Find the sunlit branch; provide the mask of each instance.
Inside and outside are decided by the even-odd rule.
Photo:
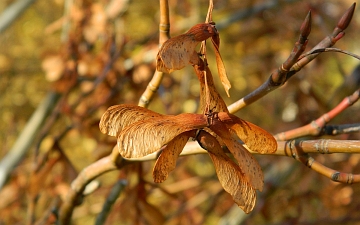
[[[358,141],[329,140],[302,141],[295,141],[286,142],[285,150],[287,155],[291,155],[292,157],[306,165],[306,166],[323,175],[329,178],[334,181],[338,182],[351,184],[352,183],[360,183],[360,174],[345,173],[334,170],[318,162],[312,157],[306,154],[310,152],[315,152],[323,154],[328,154],[336,152],[340,150],[341,152],[352,153],[360,151],[360,142]]]
[[[207,14],[205,22],[206,23],[212,22],[212,16],[213,6],[214,8],[213,0],[209,0],[209,5]]]
[[[311,17],[309,13],[302,25],[300,30],[301,34],[298,41],[295,43],[295,47],[287,60],[274,72],[270,75],[269,79],[258,88],[241,99],[232,104],[228,107],[230,112],[233,113],[248,105],[252,103],[281,86],[291,77],[299,71],[306,65],[318,56],[321,53],[316,53],[308,55],[299,56],[304,50],[307,42],[306,39],[310,32]],[[355,2],[343,15],[339,21],[336,27],[330,35],[325,38],[314,47],[310,52],[316,51],[316,49],[322,49],[331,47],[339,40],[345,35],[344,31],[348,26],[351,21],[355,8]]]
[[[50,92],[38,107],[29,120],[25,126],[21,133],[12,147],[0,162],[0,190],[5,183],[9,173],[14,168],[27,152],[35,138],[48,115],[52,111],[60,96],[60,94],[56,93]]]
[[[164,42],[170,38],[170,24],[169,13],[169,9],[168,0],[160,0],[160,14],[159,33],[159,45],[161,46]]]
[[[345,54],[353,57],[359,60],[360,60],[360,56],[356,54],[340,49],[336,48],[321,48],[319,49],[315,49],[303,55],[302,56],[302,57],[306,57],[314,54],[328,52],[335,52]]]
[[[126,161],[120,157],[116,146],[114,148],[111,154],[91,164],[80,172],[76,179],[71,183],[71,187],[68,192],[65,200],[63,204],[60,209],[59,217],[59,221],[61,225],[70,224],[72,214],[74,209],[77,205],[81,204],[83,196],[83,192],[87,184],[88,184],[97,177],[107,172],[119,169],[126,165]]]
[[[78,205],[81,200],[82,194],[87,184],[97,177],[107,172],[118,169],[125,165],[126,161],[122,158],[117,150],[117,147],[115,146],[111,154],[97,161],[90,165],[86,168],[82,170],[78,177],[73,181],[70,189],[66,199],[60,210],[60,216],[59,220],[61,224],[70,224],[71,216],[75,207]],[[169,38],[169,34],[170,26],[168,0],[160,0],[160,26],[159,24],[160,36],[159,41],[160,45],[164,42]],[[157,90],[161,82],[164,73],[156,71],[152,79],[149,83],[145,91],[141,97],[139,102],[139,106],[147,107],[150,101]]]
[[[306,154],[309,153],[319,153],[323,154],[336,153],[360,153],[360,141],[355,141],[343,140],[339,141],[335,140],[318,140],[314,141],[302,141],[278,142],[278,148],[274,155],[294,157],[316,171],[336,181],[352,183],[353,182],[360,182],[359,176],[340,173],[326,167],[318,163]],[[123,159],[115,146],[111,154],[95,162],[82,170],[78,177],[73,181],[67,197],[62,206],[60,212],[60,224],[69,224],[73,210],[77,205],[81,204],[84,190],[87,184],[97,177],[107,172],[120,169],[126,165],[132,163],[157,159],[157,153],[138,159]],[[316,57],[320,53],[311,54],[300,56],[303,52],[306,46],[308,36],[310,32],[310,22],[311,18],[309,13],[304,22],[301,28],[301,35],[288,59],[273,73],[265,84],[241,100],[240,103],[235,103],[229,107],[230,112],[234,112],[248,104],[253,102],[282,85],[293,75]],[[344,15],[331,35],[318,44],[314,49],[331,47],[338,40],[344,35],[343,31],[347,26],[351,19],[355,3]],[[159,28],[160,32],[160,45],[169,38],[169,29],[170,29],[168,4],[167,0],[160,0],[160,24]],[[147,107],[161,83],[163,73],[156,71],[153,77],[139,101],[139,106]],[[181,155],[203,154],[207,152],[194,142],[189,142],[185,147]],[[325,118],[320,118],[315,122],[320,122]],[[335,116],[330,111],[328,116]]]
[[[360,140],[339,140],[321,139],[316,140],[304,140],[282,141],[278,141],[278,147],[275,153],[270,154],[268,155],[286,156],[294,158],[302,162],[317,172],[328,177],[334,181],[345,183],[349,183],[350,182],[355,183],[360,182],[360,175],[352,175],[344,173],[341,173],[326,167],[319,163],[314,160],[314,159],[307,155],[309,153],[326,154],[341,153],[347,153],[349,154],[360,153]],[[180,156],[192,155],[197,154],[204,154],[208,152],[199,146],[201,145],[196,142],[189,142],[185,147]],[[134,159],[123,159],[129,162],[139,162],[153,160],[157,159],[157,154],[153,153],[142,158]],[[249,151],[254,154],[260,154],[257,152]]]
[[[326,124],[358,100],[360,96],[360,89],[356,91],[351,95],[345,98],[335,107],[330,111],[324,114],[317,119],[306,125],[292,130],[280,133],[275,135],[275,138],[280,141],[288,140],[305,136],[317,136],[325,134],[326,129],[323,129]]]
[[[299,57],[304,51],[306,47],[307,43],[307,38],[310,33],[311,29],[311,13],[309,12],[306,17],[300,29],[300,35],[291,53],[286,61],[276,70],[270,75],[269,79],[258,88],[243,98],[236,102],[232,104],[228,107],[230,112],[233,113],[253,102],[254,102],[267,94],[272,91],[283,85],[287,80],[287,74],[293,65],[295,64]]]
[[[164,42],[170,38],[170,26],[169,11],[168,0],[160,0],[160,14],[159,35],[159,46],[161,46]],[[146,89],[142,95],[139,100],[138,105],[143,107],[147,107],[154,95],[157,91],[161,83],[163,76],[163,72],[160,72],[156,70],[151,80],[147,86]]]
[[[303,148],[304,153],[319,153],[323,154],[340,153],[360,153],[360,140],[341,140],[321,139],[316,140],[305,140],[301,141]],[[201,154],[207,153],[197,142],[191,141],[184,147],[181,156]],[[291,141],[278,141],[278,147],[276,152],[267,154],[262,154],[260,155],[269,155],[288,156],[292,156],[290,142]],[[157,158],[157,153],[153,153],[141,158],[131,159],[124,159],[127,161],[132,161],[137,162],[153,160]],[[248,150],[253,154],[260,154],[260,153],[254,151]]]
[[[62,27],[61,36],[61,41],[65,43],[67,41],[68,41],[69,36],[70,24],[69,20],[71,8],[73,4],[73,1],[71,0],[65,0],[64,3],[64,11]]]
[[[13,3],[8,7],[4,10],[0,16],[0,33],[4,31],[7,27],[9,27],[14,20],[36,0],[17,0],[17,1]]]

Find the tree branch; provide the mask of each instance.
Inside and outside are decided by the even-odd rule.
[[[120,157],[116,145],[111,154],[91,164],[87,167],[82,170],[78,176],[72,183],[68,193],[66,199],[60,208],[59,219],[60,224],[70,224],[71,218],[74,208],[82,202],[83,192],[87,184],[88,184],[97,177],[107,172],[119,169],[126,165],[126,160]]]
[[[160,0],[160,14],[159,35],[159,46],[161,46],[164,42],[170,38],[170,26],[169,11],[168,0]],[[146,89],[140,98],[138,105],[143,107],[147,107],[160,85],[163,77],[163,72],[160,72],[156,70],[153,76]]]
[[[360,183],[360,174],[343,173],[329,168],[318,162],[312,157],[307,154],[311,152],[325,154],[330,154],[339,151],[349,153],[360,152],[360,141],[328,140],[302,141],[297,141],[295,140],[287,143],[285,148],[286,154],[291,156],[304,164],[315,171],[329,178],[334,181],[338,182],[351,184],[352,183]]]
[[[294,157],[316,171],[331,178],[332,180],[342,182],[360,182],[359,175],[349,175],[337,172],[326,167],[318,163],[306,154],[309,153],[319,153],[323,154],[338,153],[360,153],[360,141],[340,140],[342,141],[334,140],[298,141],[294,141],[288,142],[278,142],[278,148],[274,155]],[[256,90],[237,102],[229,106],[229,110],[233,113],[245,106],[253,102],[282,85],[292,76],[316,57],[319,53],[300,56],[304,51],[307,43],[307,37],[310,32],[310,27],[311,17],[309,13],[300,29],[301,34],[298,40],[295,44],[294,48],[288,59],[274,72],[270,76],[267,82]],[[97,177],[109,171],[120,169],[126,165],[132,163],[157,159],[157,154],[155,153],[139,159],[123,159],[117,150],[117,146],[115,146],[111,154],[95,162],[82,170],[78,177],[73,181],[67,197],[60,210],[60,224],[67,224],[70,222],[72,213],[75,207],[80,204],[83,196],[83,192],[87,184]],[[340,20],[337,26],[331,35],[316,45],[314,49],[332,47],[344,34],[343,30],[346,28],[350,21],[354,10],[355,4],[353,4]],[[160,45],[169,38],[169,12],[167,0],[160,0],[160,24],[159,28],[160,32]],[[156,71],[153,77],[139,101],[139,106],[147,107],[162,80],[163,73]],[[189,142],[185,147],[181,155],[196,154],[200,154],[207,153],[195,142]]]
[[[275,135],[275,139],[282,141],[293,139],[297,138],[311,135],[314,136],[324,135],[326,130],[324,128],[326,124],[358,100],[360,96],[360,89],[356,91],[351,95],[343,99],[337,106],[327,113],[324,114],[317,119],[306,125],[289,131],[283,132],[280,133]]]
[[[0,33],[2,33],[8,27],[9,27],[14,20],[28,7],[34,2],[36,1],[34,0],[18,0],[10,5],[9,7],[4,10],[0,16]]]
[[[299,56],[304,50],[306,46],[307,42],[307,37],[309,34],[311,29],[310,27],[311,19],[310,12],[306,18],[302,25],[300,30],[301,34],[298,40],[295,44],[294,48],[288,59],[278,69],[272,73],[267,81],[258,88],[241,99],[232,104],[228,108],[231,113],[236,112],[242,108],[256,101],[267,94],[280,87],[290,78],[302,69],[306,65],[318,56],[321,53],[314,53],[314,54]],[[332,47],[332,46],[345,35],[344,31],[347,27],[351,21],[355,8],[355,2],[343,15],[340,19],[336,27],[333,31],[332,34],[325,38],[313,48],[310,52],[320,49]]]
[[[115,202],[116,200],[124,189],[124,188],[127,184],[127,181],[125,180],[119,180],[113,187],[106,200],[103,206],[102,210],[98,215],[96,219],[95,225],[100,225],[105,224],[106,218],[107,217],[112,206]]]
[[[21,133],[12,147],[5,156],[0,162],[0,190],[6,182],[6,180],[9,174],[13,169],[17,165],[27,152],[33,142],[34,139],[37,135],[42,125],[49,114],[52,111],[60,96],[59,93],[50,92],[46,97],[40,104],[27,123]]]
[[[348,154],[360,153],[360,140],[339,140],[321,139],[316,140],[304,140],[282,141],[278,141],[278,146],[276,152],[267,155],[286,156],[294,158],[299,161],[303,163],[315,171],[329,178],[334,181],[345,183],[356,183],[360,182],[360,175],[355,175],[343,173],[333,170],[315,161],[312,157],[308,156],[308,153],[326,154],[341,153],[350,153]],[[199,154],[204,154],[208,152],[200,147],[197,142],[189,142],[182,151],[181,156]],[[154,160],[157,158],[157,154],[153,153],[142,158],[134,159],[126,159],[126,161],[139,162],[143,161]],[[260,153],[249,150],[253,154],[258,154]]]

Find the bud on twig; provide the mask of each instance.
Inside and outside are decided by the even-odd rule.
[[[337,25],[337,27],[341,29],[341,30],[345,30],[348,26],[350,23],[353,16],[354,11],[355,9],[356,3],[353,3],[351,7],[345,12],[339,21]]]
[[[311,11],[309,11],[304,21],[301,26],[300,30],[302,38],[307,39],[307,38],[309,35],[311,31]]]

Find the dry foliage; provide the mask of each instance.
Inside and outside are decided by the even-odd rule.
[[[233,222],[244,224],[357,224],[360,189],[358,184],[360,164],[359,117],[360,75],[356,52],[359,18],[351,2],[330,0],[286,1],[216,1],[210,4],[205,22],[203,17],[209,2],[160,0],[160,5],[145,1],[93,1],[89,0],[55,1],[37,1],[0,36],[0,71],[2,75],[0,109],[0,142],[2,146],[0,168],[0,178],[5,173],[7,179],[0,191],[0,224],[197,224],[221,224]],[[47,113],[42,114],[38,129],[30,134],[19,135],[34,110],[42,110],[47,107]],[[13,146],[26,146],[13,167],[2,168],[8,165]],[[173,37],[169,39],[170,23]],[[140,101],[144,107],[134,106]],[[29,139],[24,142],[21,136]],[[17,139],[21,145],[15,145]]]
[[[206,114],[182,114],[174,116],[170,115],[162,115],[138,106],[130,105],[117,105],[109,108],[100,121],[100,128],[102,132],[113,136],[117,136],[117,144],[120,155],[125,158],[140,158],[162,149],[153,171],[153,177],[155,182],[163,182],[171,171],[175,168],[176,161],[186,143],[190,137],[199,142],[201,146],[208,151],[214,163],[219,179],[225,190],[233,196],[235,202],[248,214],[254,207],[256,198],[255,190],[263,190],[263,174],[259,165],[254,158],[238,141],[232,134],[236,134],[238,139],[244,142],[251,150],[263,153],[273,153],[276,149],[276,142],[272,135],[260,128],[254,125],[226,112],[206,112]],[[219,143],[223,143],[235,158],[238,164],[235,164],[225,153]],[[214,136],[202,129],[208,128]],[[231,174],[237,174],[233,177]],[[232,171],[236,173],[228,173]]]
[[[200,100],[204,105],[202,114],[182,114],[175,116],[161,115],[141,107],[129,105],[119,105],[110,107],[104,114],[100,121],[100,129],[103,133],[117,137],[117,144],[120,155],[125,158],[140,158],[153,153],[163,148],[155,164],[153,176],[155,182],[163,182],[175,167],[176,161],[186,143],[189,138],[197,140],[202,147],[208,151],[214,163],[219,180],[226,191],[231,194],[235,202],[247,213],[251,212],[255,205],[256,195],[255,190],[263,190],[264,177],[260,167],[255,159],[238,140],[233,138],[234,134],[253,151],[270,154],[277,150],[277,144],[272,135],[260,128],[233,115],[229,114],[225,103],[215,88],[210,70],[207,66],[205,41],[211,37],[215,52],[219,76],[227,93],[231,86],[226,74],[225,68],[219,51],[220,41],[219,34],[216,29],[214,22],[195,25],[186,33],[167,40],[162,46],[157,54],[156,69],[162,72],[169,73],[175,70],[180,70],[189,64],[193,66],[203,89],[200,94]],[[235,158],[237,165],[221,149],[226,147]],[[200,52],[196,52],[196,46],[202,42],[202,48]],[[212,4],[207,15],[211,17]],[[200,132],[205,132],[202,136]]]

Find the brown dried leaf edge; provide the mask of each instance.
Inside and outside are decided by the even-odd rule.
[[[219,34],[215,27],[215,23],[201,23],[193,26],[189,31],[184,34],[168,39],[161,47],[157,55],[156,62],[156,70],[166,73],[170,73],[175,70],[179,70],[183,68],[187,65],[199,65],[200,61],[199,55],[196,51],[196,46],[201,42],[211,37],[211,40],[214,47],[216,59],[218,70],[218,74],[226,92],[228,96],[231,85],[228,79],[223,61],[219,51],[220,41]]]

